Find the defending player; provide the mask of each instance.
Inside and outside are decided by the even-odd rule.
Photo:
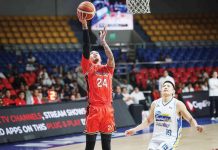
[[[178,100],[173,97],[175,93],[175,84],[170,81],[165,81],[163,84],[161,92],[161,98],[152,102],[148,118],[138,126],[129,130],[125,131],[126,136],[127,135],[133,135],[134,133],[147,127],[152,123],[154,122],[154,128],[153,135],[148,147],[148,150],[169,150],[173,149],[177,146],[179,139],[181,135],[182,121],[182,117],[186,120],[188,121],[191,126],[191,127],[195,127],[197,131],[201,132],[203,131],[203,127],[197,124],[196,120],[193,118],[186,108],[186,107],[183,102],[182,102]]]
[[[88,28],[86,20],[79,20],[82,24],[83,30],[83,51],[81,64],[83,73],[85,77],[87,83],[88,99],[89,104],[87,108],[86,125],[85,129],[86,137],[86,150],[94,150],[96,139],[97,133],[100,132],[101,134],[102,150],[111,150],[111,134],[114,130],[115,126],[114,119],[114,111],[112,105],[112,79],[114,71],[115,65],[113,54],[106,42],[105,39],[107,32],[105,27],[100,33],[100,40],[101,44],[104,48],[106,55],[108,58],[106,66],[101,64],[101,57],[97,51],[90,51],[90,42]]]

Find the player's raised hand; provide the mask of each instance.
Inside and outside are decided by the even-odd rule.
[[[78,19],[82,24],[83,26],[87,27],[87,20],[83,19],[82,20],[81,13],[77,13]]]
[[[197,131],[201,133],[202,131],[203,133],[204,128],[203,130],[203,126],[199,125],[197,125],[196,128]]]
[[[125,136],[130,136],[136,133],[137,132],[133,129],[130,129],[125,131]]]
[[[87,25],[87,20],[81,19],[79,17],[79,21],[83,24],[81,25]]]
[[[102,44],[107,41],[105,41],[105,40],[107,33],[106,25],[103,30],[99,32],[99,35],[101,44]]]
[[[78,20],[83,24],[87,24],[87,20],[82,19],[84,20],[80,19]]]

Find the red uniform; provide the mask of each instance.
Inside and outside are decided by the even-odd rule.
[[[112,105],[112,80],[114,69],[113,67],[110,67],[106,65],[95,65],[93,64],[87,59],[82,56],[81,67],[82,65],[82,70],[86,80],[87,84],[88,97],[89,105],[87,109],[86,123],[86,127],[85,132],[90,133],[94,133],[98,132],[105,133],[110,133],[114,131],[115,124],[114,121],[114,111]]]

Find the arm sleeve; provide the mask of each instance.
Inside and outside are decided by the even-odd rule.
[[[83,51],[81,65],[83,74],[86,74],[91,66],[91,64],[89,60],[90,54],[90,40],[89,33],[88,29],[84,29],[83,32]]]
[[[88,29],[84,29],[83,32],[83,55],[85,59],[89,59],[90,55],[90,40],[89,33]]]

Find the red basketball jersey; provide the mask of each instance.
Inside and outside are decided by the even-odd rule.
[[[114,68],[106,65],[97,65],[90,63],[92,62],[82,56],[82,59],[81,64],[83,73],[85,76],[86,81],[87,83],[87,87],[89,103],[93,105],[110,104],[111,104],[112,100],[112,79],[114,71]]]

